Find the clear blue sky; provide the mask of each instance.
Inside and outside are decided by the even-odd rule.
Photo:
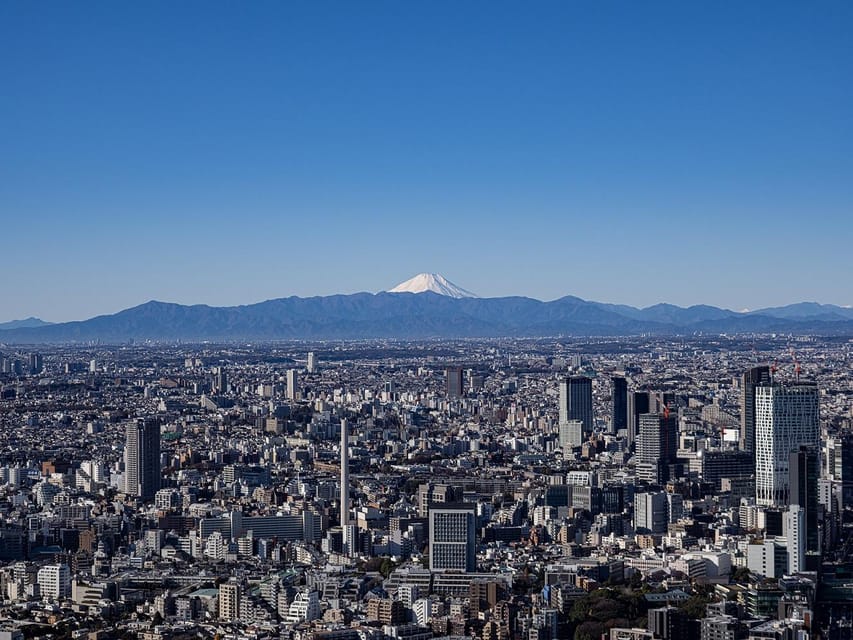
[[[524,295],[550,300],[567,294],[634,305],[707,303],[738,309],[808,300],[853,304],[853,3],[849,2],[463,2],[5,2],[0,5],[0,242],[2,249],[0,321],[34,314],[54,322],[111,312],[152,299],[221,305],[247,303],[275,297],[384,290],[421,271],[434,271],[483,296]]]

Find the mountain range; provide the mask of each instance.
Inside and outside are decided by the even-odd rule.
[[[663,303],[645,308],[595,302],[569,296],[547,302],[525,297],[478,298],[436,274],[421,274],[394,289],[406,286],[404,292],[361,293],[318,297],[286,297],[243,306],[217,307],[151,301],[116,313],[80,321],[49,324],[34,318],[12,326],[0,325],[0,343],[61,343],[98,341],[115,344],[132,340],[173,341],[200,341],[393,338],[404,339],[494,337],[506,336],[529,337],[567,335],[634,335],[646,333],[666,335],[737,333],[787,333],[833,335],[853,335],[853,308],[807,302],[740,313],[702,304],[685,308]]]
[[[44,326],[51,324],[38,318],[32,317],[5,322],[0,322],[0,330],[4,330],[22,328],[28,328]]]

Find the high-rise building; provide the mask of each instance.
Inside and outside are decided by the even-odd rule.
[[[128,424],[126,430],[125,465],[125,492],[146,500],[153,499],[156,493],[160,488],[161,472],[160,461],[160,428],[158,420],[147,417]]]
[[[689,636],[688,623],[687,617],[683,610],[672,606],[661,608],[648,610],[648,622],[647,627],[654,637],[663,640],[688,640]]]
[[[701,620],[700,640],[734,640],[745,635],[742,631],[742,625],[736,617],[727,615],[717,615],[719,616],[706,617]]]
[[[341,418],[340,461],[341,472],[340,481],[340,520],[341,526],[345,526],[349,524],[349,490],[350,486],[349,481],[348,448],[348,420]]]
[[[635,529],[640,533],[664,533],[667,529],[669,518],[669,507],[666,493],[662,491],[636,494],[634,500],[635,514]]]
[[[58,600],[67,598],[71,596],[71,576],[69,567],[65,564],[57,564],[53,565],[47,565],[40,568],[37,573],[37,582],[40,588],[42,597],[53,600]]]
[[[612,388],[611,407],[611,433],[616,434],[621,430],[627,430],[628,424],[628,403],[627,380],[623,377],[614,375],[611,379]]]
[[[699,475],[702,480],[711,484],[716,491],[722,490],[722,478],[737,479],[751,478],[754,474],[754,456],[749,452],[733,450],[706,450],[699,452],[698,457],[700,465]]]
[[[585,376],[572,376],[560,382],[559,415],[560,424],[573,420],[580,420],[583,424],[584,436],[592,433],[594,425],[592,393],[592,380]]]
[[[803,383],[788,385],[776,383],[755,386],[755,444],[756,500],[759,505],[784,507],[790,504],[791,495],[790,484],[790,454],[802,445],[815,447],[819,445],[819,394],[815,384]]]
[[[650,412],[650,393],[642,391],[635,391],[628,394],[627,422],[628,440],[629,449],[634,448],[637,437],[639,433],[639,416]]]
[[[845,505],[853,504],[853,434],[849,433],[832,435],[826,441],[823,459],[825,466],[825,478],[835,487],[835,491],[840,502],[840,509]]]
[[[307,356],[307,372],[311,374],[316,373],[318,364],[316,356],[314,352],[309,352]]]
[[[31,353],[28,358],[29,370],[29,374],[37,374],[42,372],[43,368],[43,358],[40,353]]]
[[[287,372],[286,383],[287,381],[287,398],[291,401],[295,401],[299,399],[298,373],[296,369],[289,369]]]
[[[445,371],[446,379],[446,393],[448,398],[458,398],[463,396],[463,368],[456,366],[458,367],[447,367]]]
[[[429,510],[435,505],[442,505],[462,502],[463,498],[463,491],[461,487],[445,484],[424,483],[418,486],[418,511],[419,517],[428,518]]]
[[[476,569],[476,517],[474,504],[458,503],[429,507],[429,565],[431,570],[450,569],[473,573]]]
[[[218,367],[214,369],[213,387],[213,391],[220,394],[227,393],[229,389],[228,378],[224,367]]]
[[[789,525],[795,525],[787,532],[789,555],[789,570],[792,572],[808,570],[817,570],[820,556],[820,533],[818,527],[818,482],[820,475],[818,447],[814,446],[802,446],[789,454],[789,484],[790,490]]]
[[[661,483],[669,479],[669,465],[675,463],[677,459],[678,430],[675,415],[666,412],[662,414],[655,413],[643,414],[639,416],[639,435],[637,440],[636,455],[638,463],[656,466],[656,482]]]
[[[228,582],[220,585],[218,594],[219,616],[220,621],[225,622],[233,622],[239,620],[240,616],[240,608],[241,590],[240,585],[235,582]]]
[[[348,523],[342,526],[342,553],[347,556],[353,558],[358,556],[361,552],[361,532],[356,524]]]
[[[755,386],[770,384],[770,370],[767,365],[750,368],[741,375],[741,383],[740,408],[741,415],[740,444],[741,451],[755,452]]]
[[[579,420],[570,420],[565,422],[560,422],[559,427],[559,438],[560,446],[564,452],[573,448],[581,446],[584,440],[583,422]]]

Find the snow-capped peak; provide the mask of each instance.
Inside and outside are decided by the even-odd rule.
[[[438,294],[454,298],[477,298],[476,294],[461,288],[449,281],[440,274],[426,273],[421,273],[389,290],[392,293],[421,293],[429,291]]]

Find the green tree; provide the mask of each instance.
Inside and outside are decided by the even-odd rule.
[[[746,567],[739,567],[731,574],[731,579],[733,582],[744,583],[751,581],[751,571]]]
[[[697,594],[692,596],[679,605],[679,607],[685,614],[688,618],[695,619],[705,618],[707,605],[714,600],[706,595]]]
[[[390,574],[394,569],[397,565],[388,557],[384,557],[379,568],[379,572],[384,578],[388,578]]]
[[[596,620],[587,620],[576,627],[574,635],[574,640],[600,640],[605,630],[604,624]]]

